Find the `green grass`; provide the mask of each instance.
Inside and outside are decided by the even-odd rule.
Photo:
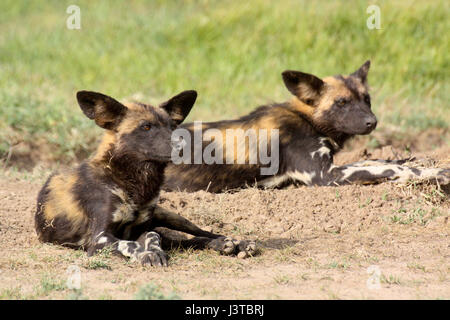
[[[434,127],[448,128],[450,121],[449,55],[450,3],[446,1],[312,1],[302,0],[264,1],[73,1],[26,1],[4,0],[0,2],[0,122],[0,157],[6,157],[11,147],[22,142],[38,147],[44,143],[49,144],[56,159],[70,159],[92,149],[101,131],[83,116],[75,100],[75,91],[85,89],[103,92],[120,99],[137,97],[144,101],[156,104],[185,89],[196,89],[200,95],[188,120],[208,120],[228,118],[247,113],[259,104],[288,99],[290,95],[283,85],[280,74],[284,69],[296,69],[322,76],[352,72],[368,59],[372,60],[369,82],[372,88],[374,109],[380,120],[380,128],[394,125],[406,130]],[[81,30],[66,29],[66,7],[76,3],[81,9]],[[368,30],[366,7],[374,2],[381,8],[381,30]]]
[[[389,275],[381,274],[380,281],[381,283],[391,285],[399,285],[403,284],[403,282],[398,276],[394,275]]]
[[[112,249],[111,247],[106,247],[102,249],[92,257],[88,258],[84,266],[87,269],[95,270],[98,269],[104,269],[111,270],[110,261]]]
[[[0,290],[0,300],[23,300],[27,298],[23,296],[23,295],[20,287],[17,287],[13,288],[5,288]]]
[[[345,270],[349,268],[350,266],[350,264],[346,261],[341,262],[333,261],[327,265],[326,266],[327,268],[334,269],[340,269]]]
[[[41,278],[39,286],[38,286],[34,289],[38,296],[46,296],[50,294],[51,292],[56,291],[62,291],[66,289],[67,289],[64,281],[59,279],[55,279],[52,275],[48,274],[44,274]]]
[[[390,216],[390,222],[402,225],[409,225],[415,223],[421,226],[425,226],[427,224],[438,216],[442,215],[439,209],[434,207],[428,212],[424,209],[419,207],[418,208],[414,208],[408,211],[407,209],[403,208],[394,211],[394,215]]]
[[[146,285],[141,287],[134,297],[135,300],[179,300],[180,298],[176,293],[172,292],[167,295],[161,292],[160,287],[152,283]]]
[[[66,300],[89,300],[89,298],[82,293],[82,290],[71,290],[71,292],[66,296]],[[100,298],[97,300],[105,300]]]

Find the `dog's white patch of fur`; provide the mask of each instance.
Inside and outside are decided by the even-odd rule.
[[[316,172],[300,172],[296,170],[297,171],[293,171],[287,172],[285,174],[272,177],[264,180],[260,182],[261,185],[267,188],[273,188],[278,186],[290,179],[294,180],[295,181],[304,183],[306,185],[311,185],[312,183],[312,179],[316,176]]]
[[[101,237],[97,240],[97,244],[102,244],[107,242],[108,240],[108,238],[106,237]]]
[[[273,188],[280,185],[290,178],[285,174],[281,175],[279,175],[268,178],[263,180],[259,182],[259,184],[266,188]]]
[[[131,258],[130,261],[135,261],[137,258],[137,253],[143,250],[139,250],[142,248],[138,242],[131,241],[121,240],[119,241],[118,242],[118,248],[117,246],[118,251],[122,253],[122,255],[126,256]],[[137,247],[134,249],[130,249],[129,245],[134,245]]]
[[[311,158],[314,158],[316,154],[319,154],[320,157],[322,157],[327,154],[328,158],[331,151],[328,147],[322,146],[317,150],[310,153]]]
[[[300,172],[296,170],[296,171],[291,172],[287,172],[288,177],[296,181],[299,181],[305,184],[306,185],[310,185],[312,184],[312,180],[316,175],[316,173],[314,172],[309,172],[311,173],[305,172]]]
[[[128,222],[135,220],[134,212],[136,211],[136,205],[131,201],[123,190],[119,189],[112,189],[111,191],[114,195],[118,196],[121,200],[121,202],[113,213],[112,216],[113,218],[113,222],[127,223]]]

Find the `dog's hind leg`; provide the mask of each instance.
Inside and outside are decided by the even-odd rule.
[[[356,183],[368,184],[386,181],[394,181],[400,183],[405,183],[411,180],[421,182],[427,181],[445,185],[450,183],[450,169],[430,168],[414,168],[387,162],[378,160],[368,160],[342,166],[331,166],[324,176],[325,184],[332,185],[338,185]]]
[[[221,237],[221,235],[215,234],[201,229],[197,226],[188,220],[181,216],[175,213],[169,211],[161,207],[157,206],[156,207],[153,213],[152,225],[155,227],[165,227],[169,229],[180,231],[196,236],[210,238],[215,239]]]

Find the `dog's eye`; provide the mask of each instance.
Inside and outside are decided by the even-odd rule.
[[[307,105],[313,105],[314,104],[314,100],[312,99],[306,99],[305,102]]]
[[[364,98],[364,102],[368,104],[369,106],[371,102],[370,100],[370,96],[369,95],[365,95]]]
[[[340,99],[339,99],[336,101],[337,105],[341,107],[345,106],[345,103],[346,105],[348,101],[346,100],[348,99],[342,98]]]
[[[151,125],[147,124],[145,124],[141,126],[142,130],[147,131],[149,131],[151,129]]]

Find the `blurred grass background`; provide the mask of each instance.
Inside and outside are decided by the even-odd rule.
[[[406,132],[414,133],[431,128],[449,128],[450,120],[449,89],[449,58],[450,2],[421,0],[389,1],[310,1],[306,0],[258,1],[58,1],[29,1],[1,0],[0,5],[0,158],[5,158],[19,141],[55,160],[69,160],[92,151],[102,131],[83,116],[76,102],[75,92],[83,89],[103,92],[120,100],[135,98],[144,102],[156,104],[185,89],[195,89],[200,93],[197,103],[188,119],[208,121],[235,117],[249,112],[258,105],[287,100],[291,95],[284,87],[280,74],[284,69],[294,69],[322,76],[353,73],[367,58],[372,60],[369,82],[372,88],[373,108],[380,121],[378,131],[394,126]],[[377,4],[381,10],[381,30],[369,30],[365,24],[369,14],[365,11],[370,4]],[[81,30],[66,29],[67,8],[72,3],[81,8]]]

